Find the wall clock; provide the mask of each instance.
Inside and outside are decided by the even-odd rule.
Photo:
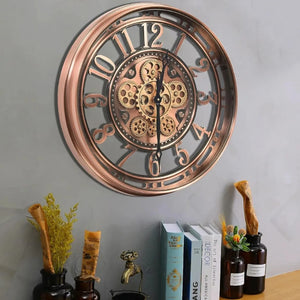
[[[206,26],[194,17],[178,9],[164,5],[147,3],[132,3],[115,8],[103,14],[88,24],[76,38],[68,50],[62,66],[58,84],[58,113],[63,134],[67,144],[78,163],[96,180],[112,189],[126,194],[150,196],[172,192],[189,185],[199,179],[217,162],[228,142],[234,126],[237,104],[237,95],[234,75],[230,61],[220,42]]]

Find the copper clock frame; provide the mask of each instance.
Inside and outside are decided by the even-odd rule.
[[[172,7],[164,5],[147,3],[132,3],[115,8],[101,15],[84,28],[74,41],[69,49],[62,65],[57,90],[58,112],[61,128],[66,142],[76,160],[90,176],[111,189],[126,194],[140,196],[154,196],[176,191],[193,183],[207,173],[218,160],[226,147],[232,134],[235,123],[237,108],[237,92],[235,78],[231,63],[222,45],[211,31],[201,22],[191,15]],[[214,73],[217,77],[217,72],[223,72],[223,83],[217,81],[218,99],[218,111],[214,126],[205,146],[194,159],[177,171],[161,176],[140,176],[125,171],[105,157],[95,145],[85,121],[82,110],[82,92],[87,69],[99,46],[107,37],[108,33],[121,26],[123,18],[132,14],[141,12],[146,20],[155,20],[164,15],[163,22],[179,28],[185,32],[201,46]],[[128,178],[139,184],[128,184]],[[179,23],[174,22],[173,16],[180,19]],[[133,19],[125,22],[135,22],[134,17]],[[158,13],[155,17],[151,12]],[[167,15],[173,17],[168,20]],[[222,96],[224,89],[226,93]]]

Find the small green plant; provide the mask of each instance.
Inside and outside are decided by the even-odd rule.
[[[65,213],[65,221],[61,216],[60,206],[56,204],[55,199],[50,192],[45,198],[47,204],[44,206],[42,206],[45,216],[47,223],[48,229],[51,258],[55,273],[59,273],[62,272],[64,265],[71,253],[71,245],[73,241],[73,237],[72,232],[73,225],[77,220],[75,219],[78,206],[78,203],[74,205],[74,207],[70,208],[69,213]],[[35,221],[29,220],[29,222],[35,226],[35,228],[39,229],[39,225]]]
[[[245,238],[246,231],[243,229],[238,230],[238,226],[236,226],[228,225],[227,228],[226,232],[225,239],[229,247],[235,251],[240,250],[247,252],[248,252],[251,250],[247,247],[250,245],[247,241],[246,236]]]

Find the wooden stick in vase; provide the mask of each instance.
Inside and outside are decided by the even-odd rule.
[[[245,220],[246,224],[246,228],[247,234],[252,235],[257,235],[258,233],[258,227],[259,225],[258,220],[255,214],[255,212],[252,201],[252,196],[250,187],[248,181],[244,180],[234,183],[235,188],[239,191],[243,198],[244,210]]]

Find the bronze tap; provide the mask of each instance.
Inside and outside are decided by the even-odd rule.
[[[132,251],[128,250],[129,251],[123,251],[120,256],[121,259],[126,261],[125,268],[125,269],[122,274],[121,278],[121,282],[122,284],[126,284],[129,282],[129,278],[139,273],[141,274],[140,290],[141,292],[141,287],[143,276],[142,270],[141,270],[140,266],[136,265],[133,261],[138,257],[138,252],[131,250]]]

